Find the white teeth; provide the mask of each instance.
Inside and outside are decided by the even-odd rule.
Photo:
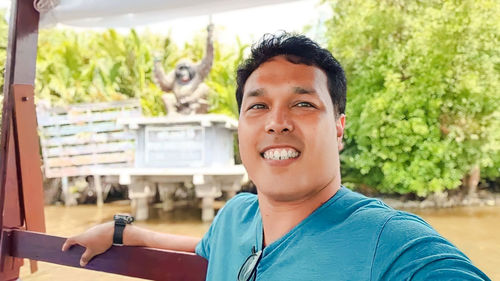
[[[263,155],[265,159],[276,160],[284,160],[292,158],[295,158],[299,156],[299,152],[293,149],[269,149],[263,153]]]
[[[281,154],[280,153],[278,150],[274,150],[273,159],[279,159]]]
[[[281,150],[280,156],[282,160],[283,159],[288,158],[288,154],[286,150]]]

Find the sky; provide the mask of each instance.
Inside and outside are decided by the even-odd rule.
[[[330,17],[331,13],[329,7],[319,4],[319,0],[302,0],[300,1],[291,1],[288,3],[269,5],[245,9],[236,10],[209,15],[182,18],[140,26],[133,27],[139,32],[147,30],[151,32],[165,35],[170,34],[172,40],[178,44],[182,44],[187,41],[191,40],[195,34],[205,30],[211,16],[211,18],[216,27],[216,40],[225,43],[234,43],[237,35],[242,43],[252,43],[266,33],[274,33],[281,30],[300,32],[303,31],[304,26],[309,25],[317,27],[317,23]],[[11,0],[0,0],[0,8],[5,8],[9,6]],[[88,28],[72,27],[58,25],[57,28],[70,28],[80,31],[88,30]],[[306,34],[315,39],[316,34],[319,32],[315,27]],[[116,28],[120,32],[127,33],[130,28]],[[90,28],[94,30],[99,30],[104,28]]]

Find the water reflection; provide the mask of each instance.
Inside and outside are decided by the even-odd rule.
[[[422,217],[428,222],[440,233],[463,251],[472,261],[477,266],[482,270],[493,280],[500,280],[500,225],[499,221],[500,217],[500,206],[490,207],[466,207],[442,209],[415,210],[414,212]]]
[[[500,217],[500,206],[495,207],[468,207],[445,209],[412,210],[427,221],[440,233],[466,253],[476,265],[480,268],[493,280],[500,280],[500,244],[499,240],[500,228],[498,221]],[[130,212],[128,202],[116,202],[100,208],[91,205],[70,207],[58,206],[46,206],[45,210],[47,230],[49,234],[67,237],[81,232],[96,224],[111,220],[114,214]],[[196,209],[183,208],[171,213],[156,212],[152,219],[145,222],[137,222],[136,224],[154,230],[176,234],[196,236],[200,237],[209,229],[209,224],[200,222],[201,213]],[[27,262],[21,271],[21,280],[60,281],[72,280],[76,281],[99,280],[142,280],[134,278],[129,278],[111,274],[90,271],[44,263],[39,263],[39,271],[33,275],[29,274],[29,266]]]

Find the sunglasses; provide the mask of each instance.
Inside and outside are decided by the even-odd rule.
[[[256,249],[254,245],[252,248],[252,253],[245,261],[241,267],[238,274],[238,281],[251,281],[255,280],[256,274],[256,269],[262,255],[262,250],[256,251]]]

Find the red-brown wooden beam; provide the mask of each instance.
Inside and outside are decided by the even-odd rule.
[[[19,208],[21,212],[21,217],[24,217],[24,229],[40,232],[45,232],[44,204],[43,181],[41,168],[40,151],[38,139],[36,113],[34,102],[34,87],[30,85],[13,84],[11,88],[11,96],[14,100],[13,120],[14,128],[14,138],[17,166],[17,174],[18,180],[17,191],[21,200],[18,200]],[[31,272],[35,272],[37,268],[36,262],[30,260]],[[3,213],[9,216],[15,216],[15,213],[11,210]]]
[[[18,176],[22,200],[25,222],[26,229],[45,233],[44,200],[39,141],[39,137],[37,131],[37,126],[36,111],[34,101],[34,89],[32,85],[24,85],[14,84],[12,87],[12,96],[14,100],[14,135],[16,147],[16,156],[18,171]]]
[[[207,261],[203,258],[195,254],[140,247],[124,246],[113,246],[110,250],[92,259],[85,268],[93,270],[153,280],[178,281],[204,281],[206,275]],[[84,248],[80,246],[74,246],[69,250],[65,252],[61,252],[61,248],[65,238],[27,231],[13,230],[5,230],[4,234],[9,243],[9,254],[15,257],[36,260],[80,268],[79,262],[80,258],[84,251]]]
[[[4,133],[9,135],[9,147],[8,154],[13,157],[9,157],[1,156],[6,158],[6,175],[4,192],[0,198],[3,204],[4,214],[8,214],[3,219],[3,225],[2,229],[19,227],[23,225],[23,219],[21,215],[20,199],[16,169],[16,162],[14,145],[13,130],[13,126],[11,123],[10,132]],[[19,258],[16,258],[6,255],[4,249],[9,246],[7,242],[3,237],[2,233],[0,233],[1,240],[0,255],[1,253],[0,266],[0,281],[11,280],[16,280],[19,275],[19,269],[23,264],[23,260]],[[0,215],[0,222],[2,218]]]

